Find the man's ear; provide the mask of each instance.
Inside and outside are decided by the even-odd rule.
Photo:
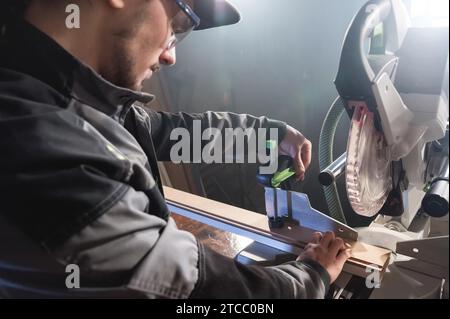
[[[123,0],[108,0],[106,1],[110,4],[109,5],[113,7],[113,8],[120,9],[124,8],[125,4],[125,1]]]

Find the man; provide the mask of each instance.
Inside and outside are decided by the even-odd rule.
[[[156,162],[169,160],[171,142],[169,136],[172,129],[180,127],[192,129],[193,120],[200,120],[203,128],[278,128],[280,151],[294,158],[297,177],[302,180],[311,160],[311,143],[293,128],[274,120],[230,113],[174,114],[145,110],[141,107],[153,98],[141,91],[142,83],[163,65],[175,65],[175,43],[193,29],[204,29],[238,22],[238,12],[224,0],[85,0],[59,1],[37,0],[25,1],[9,0],[2,3],[0,63],[0,203],[0,297],[47,297],[242,298],[323,298],[330,283],[336,279],[349,255],[342,240],[330,233],[318,234],[298,260],[275,267],[245,266],[218,254],[199,243],[191,234],[178,230],[165,205]],[[67,28],[65,10],[70,3],[78,5],[81,13],[80,28]],[[68,280],[67,265],[80,267],[79,282]]]

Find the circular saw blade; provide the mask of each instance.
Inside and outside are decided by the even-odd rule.
[[[346,188],[349,201],[353,209],[357,214],[369,217],[376,215],[380,210],[384,204],[392,188],[391,169],[391,160],[390,153],[383,134],[376,129],[374,125],[374,114],[368,110],[366,106],[357,106],[352,117],[347,149],[346,178]]]

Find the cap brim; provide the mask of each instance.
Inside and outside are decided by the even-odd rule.
[[[195,0],[193,11],[201,18],[200,25],[194,30],[201,30],[223,26],[228,25],[235,24],[239,22],[241,18],[239,13],[235,7],[228,2],[224,0]]]

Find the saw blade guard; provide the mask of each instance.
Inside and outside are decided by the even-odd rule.
[[[389,194],[392,189],[391,168],[391,156],[385,140],[384,135],[375,128],[374,119],[374,114],[368,110],[367,106],[357,106],[354,111],[349,134],[347,149],[346,176],[346,185],[347,195],[352,208],[357,214],[368,217],[374,216],[380,211],[387,199]]]

